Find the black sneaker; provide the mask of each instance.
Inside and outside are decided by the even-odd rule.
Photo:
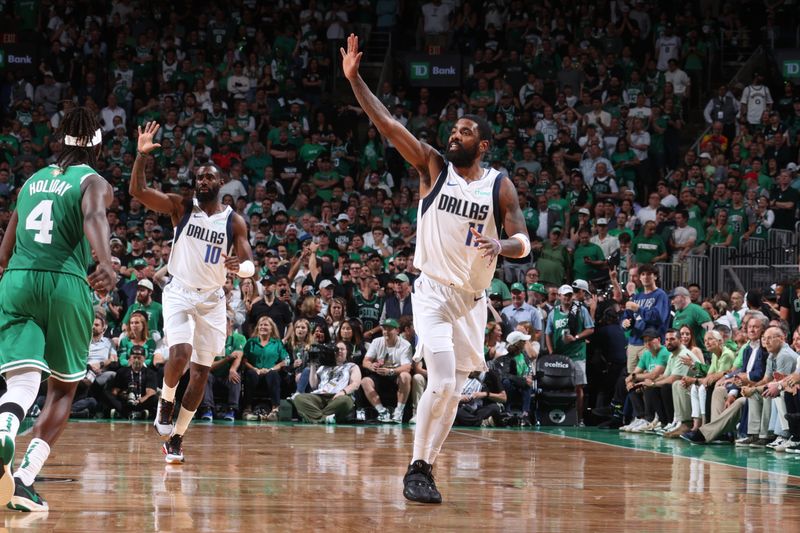
[[[696,431],[689,431],[684,433],[680,435],[680,438],[684,440],[693,444],[705,444],[706,442],[704,435],[698,430]]]
[[[417,460],[410,464],[404,478],[404,497],[409,500],[422,503],[442,503],[442,497],[436,486],[432,473],[432,465],[421,460]]]
[[[24,485],[20,478],[14,477],[15,487],[14,494],[7,506],[9,509],[26,512],[48,512],[48,503],[37,493],[32,484],[30,486]]]
[[[161,399],[159,401],[154,423],[154,427],[159,435],[163,437],[167,437],[172,433],[173,427],[172,418],[174,407],[174,402],[171,402]]]
[[[175,434],[171,436],[162,446],[162,450],[165,455],[165,462],[169,464],[184,464],[184,456],[182,450],[182,440],[183,436]]]

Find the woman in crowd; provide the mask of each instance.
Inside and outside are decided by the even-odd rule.
[[[693,425],[692,431],[698,430],[703,423],[706,413],[706,405],[707,391],[713,389],[716,382],[724,376],[726,372],[734,366],[735,353],[725,345],[722,335],[718,331],[712,330],[707,332],[704,338],[705,345],[712,357],[710,365],[694,361],[688,356],[682,357],[682,362],[691,368],[697,376],[693,377],[689,376],[682,378],[683,387],[689,387],[691,400]]]
[[[699,347],[698,347],[693,334],[691,330],[688,326],[682,326],[679,331],[679,335],[682,343],[685,347],[693,353],[697,359],[702,360],[704,359],[702,352]]]
[[[350,360],[360,366],[366,353],[366,347],[363,340],[363,332],[361,322],[357,319],[351,319],[343,322],[337,333],[336,341],[344,343],[348,350],[348,356]]]
[[[245,383],[245,396],[243,418],[247,420],[260,420],[277,421],[281,393],[279,372],[284,367],[288,353],[280,339],[277,327],[272,319],[263,315],[256,324],[255,335],[246,342],[244,349]],[[257,395],[267,397],[272,409],[268,412],[260,405],[255,408],[253,404]]]
[[[346,310],[346,303],[344,299],[339,297],[332,298],[333,299],[328,307],[328,311],[325,319],[329,328],[329,333],[331,338],[336,338],[340,327],[347,319],[345,312]]]
[[[119,363],[122,366],[129,366],[128,357],[133,346],[140,346],[144,348],[145,360],[145,366],[152,366],[165,363],[160,353],[156,356],[156,343],[150,338],[148,324],[148,319],[145,311],[134,311],[130,316],[127,336],[121,338],[118,351]]]
[[[302,318],[297,320],[287,329],[287,333],[284,339],[284,345],[291,358],[291,367],[289,371],[296,383],[298,393],[306,392],[308,381],[308,376],[307,372],[304,374],[308,360],[308,351],[314,343],[314,339],[311,334],[309,322]]]
[[[506,344],[502,341],[503,333],[501,325],[495,322],[489,322],[486,329],[484,350],[485,360],[490,361],[501,355],[505,355],[506,351]]]

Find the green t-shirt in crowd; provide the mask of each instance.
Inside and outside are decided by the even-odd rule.
[[[654,356],[650,350],[644,350],[637,365],[637,369],[648,373],[653,371],[658,366],[662,366],[666,368],[670,355],[671,355],[668,349],[662,345],[656,355]]]
[[[243,350],[245,359],[252,365],[257,368],[272,368],[289,355],[280,339],[271,338],[266,345],[262,345],[258,337],[248,339]]]
[[[663,239],[657,235],[648,238],[643,235],[640,235],[633,239],[631,247],[633,253],[636,259],[637,264],[646,264],[651,263],[654,258],[665,253],[666,250]]]

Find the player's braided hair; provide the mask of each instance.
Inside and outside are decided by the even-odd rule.
[[[70,135],[88,143],[93,137],[100,124],[93,112],[85,107],[77,107],[66,113],[60,124],[57,136],[63,141],[65,135]],[[56,162],[57,166],[63,170],[72,165],[86,164],[94,168],[97,162],[97,154],[98,148],[94,146],[70,146],[65,144]]]

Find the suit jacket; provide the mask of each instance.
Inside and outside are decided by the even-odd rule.
[[[728,373],[734,375],[746,371],[751,357],[755,357],[756,359],[751,370],[748,374],[750,381],[757,382],[764,378],[766,370],[766,365],[769,354],[767,350],[761,345],[754,355],[752,347],[748,344],[745,348],[742,357],[742,367]],[[731,384],[728,388],[729,392],[734,391],[739,392],[739,388]]]

